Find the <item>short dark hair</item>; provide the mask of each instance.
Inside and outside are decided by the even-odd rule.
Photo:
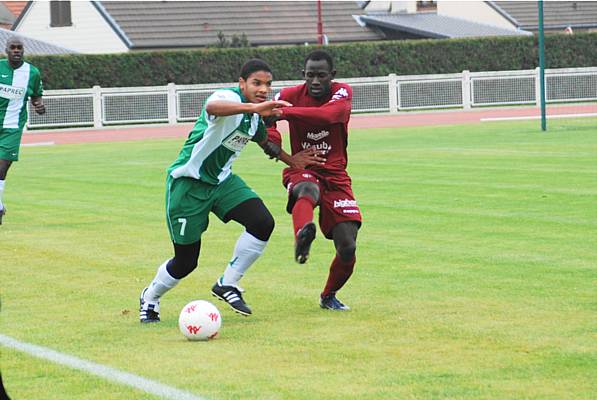
[[[16,35],[13,35],[9,37],[6,42],[6,48],[8,48],[9,44],[13,42],[17,42],[23,45],[24,48],[24,44],[22,38]]]
[[[247,80],[249,76],[255,72],[259,71],[263,71],[267,72],[272,73],[270,66],[264,61],[260,59],[251,59],[246,62],[242,65],[240,72],[240,76],[245,80]]]
[[[316,50],[314,51],[313,51],[307,55],[304,61],[304,66],[306,66],[307,62],[310,60],[316,61],[325,60],[327,63],[331,72],[332,71],[334,70],[334,64],[332,56],[327,52],[323,50]]]

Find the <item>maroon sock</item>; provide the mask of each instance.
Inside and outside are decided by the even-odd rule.
[[[334,294],[343,287],[353,273],[354,267],[356,260],[356,255],[352,260],[348,262],[343,262],[337,254],[331,264],[326,286],[321,294],[321,297],[327,296],[331,294]]]
[[[298,231],[306,224],[313,221],[313,212],[315,204],[311,198],[307,196],[303,196],[305,197],[301,197],[296,201],[292,210],[292,216],[295,238]]]

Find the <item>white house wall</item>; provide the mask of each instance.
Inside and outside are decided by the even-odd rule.
[[[439,0],[437,3],[437,11],[438,15],[448,16],[458,18],[465,19],[470,21],[508,29],[517,29],[514,25],[501,15],[484,1],[453,1]]]
[[[72,26],[66,27],[50,27],[50,3],[45,1],[33,1],[30,6],[27,13],[22,19],[16,31],[28,36],[83,53],[93,54],[104,53],[120,53],[130,51],[127,47],[96,9],[89,1],[71,1],[71,10]]]
[[[408,0],[404,0],[406,1],[392,1],[392,7],[391,9],[392,13],[416,13],[417,11],[417,6],[416,1]]]

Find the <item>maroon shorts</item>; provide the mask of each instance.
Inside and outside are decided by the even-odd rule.
[[[349,221],[356,221],[360,227],[362,222],[361,213],[354,195],[351,188],[351,179],[346,173],[327,176],[310,170],[305,170],[286,168],[283,172],[283,185],[287,188],[288,195],[287,212],[291,213],[296,199],[292,195],[292,188],[297,184],[301,182],[312,182],[318,185],[320,192],[319,208],[320,206],[319,219],[320,229],[327,239],[332,239],[332,230],[339,223]]]

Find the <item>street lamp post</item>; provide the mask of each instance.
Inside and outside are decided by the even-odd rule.
[[[323,26],[322,17],[321,4],[321,0],[317,0],[317,40],[319,45],[323,45],[324,43]]]

